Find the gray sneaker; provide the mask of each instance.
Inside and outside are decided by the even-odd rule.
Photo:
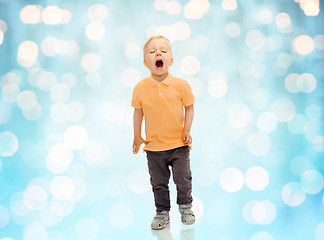
[[[158,213],[157,213],[154,218],[151,224],[151,228],[155,230],[159,230],[165,228],[168,223],[170,222],[169,219],[169,212],[167,211],[163,211]]]
[[[192,204],[187,204],[185,205],[179,205],[179,211],[181,214],[181,219],[182,223],[186,225],[190,225],[195,223],[195,216],[192,210],[191,211]]]

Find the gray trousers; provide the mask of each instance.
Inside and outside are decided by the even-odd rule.
[[[176,185],[177,193],[177,204],[181,205],[184,204],[191,204],[193,199],[191,194],[192,190],[192,180],[190,166],[190,150],[189,146],[185,146],[173,149],[164,151],[146,151],[147,155],[148,165],[150,176],[150,180],[152,188],[154,194],[155,204],[157,213],[163,211],[170,211],[171,205],[170,206],[169,185],[168,187],[170,176],[170,165],[171,167],[173,176],[173,180]]]

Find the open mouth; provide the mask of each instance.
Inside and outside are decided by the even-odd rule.
[[[163,61],[161,60],[157,60],[155,64],[157,68],[162,68],[163,66]]]

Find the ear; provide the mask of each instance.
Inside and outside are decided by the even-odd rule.
[[[170,60],[170,66],[172,66],[174,59],[172,57]]]
[[[144,66],[148,68],[147,62],[146,62],[144,58],[143,62]]]

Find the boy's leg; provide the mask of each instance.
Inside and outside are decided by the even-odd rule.
[[[186,146],[175,149],[174,150],[171,157],[171,163],[173,175],[173,179],[176,185],[177,191],[177,204],[180,205],[184,205],[191,204],[193,199],[191,194],[192,192],[192,179],[190,167],[190,150],[189,146]]]
[[[170,211],[170,206],[169,187],[168,187],[170,176],[170,172],[168,163],[169,155],[169,151],[162,151],[158,152],[150,151],[146,151],[147,153],[148,165],[150,177],[150,183],[151,181],[152,188],[154,195],[156,209],[157,213],[164,211]]]

